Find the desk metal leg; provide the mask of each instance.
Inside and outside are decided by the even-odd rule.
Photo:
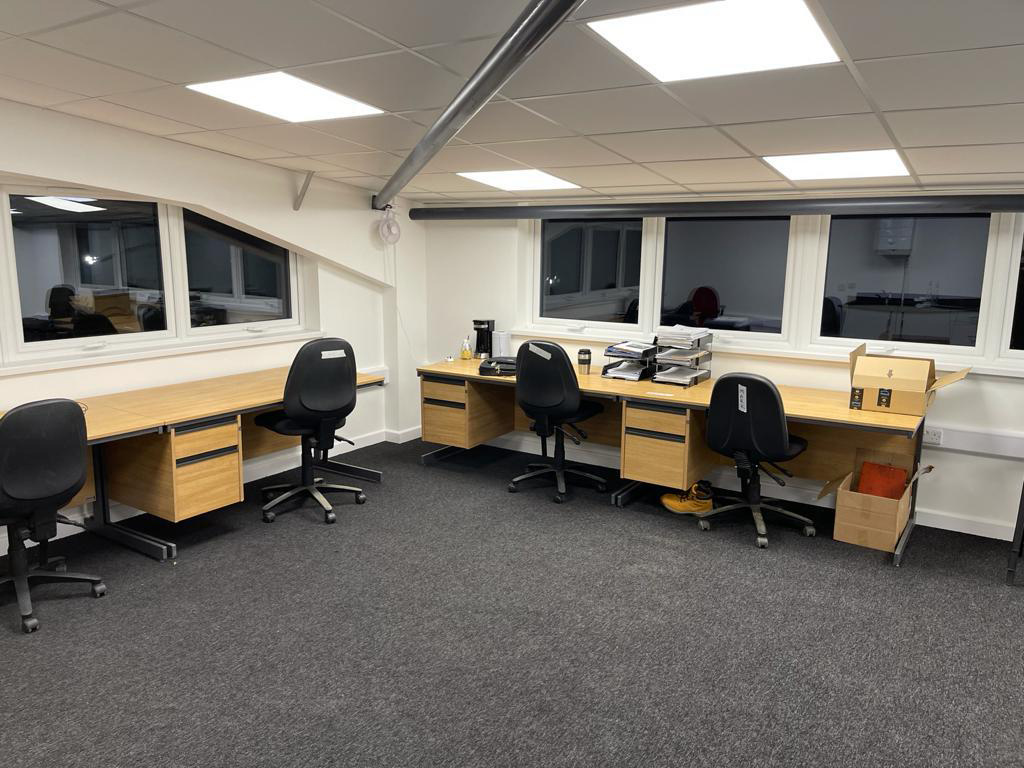
[[[314,465],[318,468],[338,474],[378,483],[382,481],[382,472],[380,471],[361,467],[329,459],[322,461],[315,461]]]
[[[87,530],[109,540],[160,561],[177,558],[176,544],[134,530],[122,524],[111,522],[110,517],[109,498],[107,494],[105,470],[103,462],[102,445],[93,445],[93,468],[96,493],[96,499],[93,518],[86,525]]]
[[[446,446],[427,453],[421,456],[421,463],[426,466],[437,463],[449,457],[463,452],[465,449],[455,446]]]
[[[1022,489],[1018,513],[1012,545],[1009,555],[1006,580],[1008,585],[1013,585],[1015,582],[1015,571],[1020,560],[1024,555],[1024,489]]]
[[[900,567],[905,549],[908,544],[916,523],[916,506],[918,491],[918,481],[915,481],[911,493],[911,501],[909,518],[905,528],[898,541],[893,554],[893,567]],[[924,420],[923,418],[915,437],[915,455],[913,467],[915,473],[920,465],[923,447]]]
[[[612,493],[611,498],[612,504],[621,508],[626,506],[638,498],[644,491],[644,484],[638,481],[630,481]]]

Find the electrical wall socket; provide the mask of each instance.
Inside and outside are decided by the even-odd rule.
[[[940,446],[943,444],[943,430],[939,427],[924,427],[923,443],[927,445]]]

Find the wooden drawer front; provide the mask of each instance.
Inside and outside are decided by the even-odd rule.
[[[648,408],[632,403],[626,403],[625,408],[624,423],[627,428],[632,427],[640,429],[678,435],[685,435],[687,431],[688,412],[670,411],[652,408]]]
[[[176,460],[231,446],[237,446],[239,442],[239,427],[236,419],[231,422],[201,429],[192,430],[181,432],[176,430],[174,434],[173,449],[173,455]]]
[[[652,436],[626,431],[623,436],[621,463],[621,473],[624,478],[657,485],[681,489],[685,483],[686,475],[687,447],[682,437],[672,435]]]
[[[421,393],[423,398],[434,399],[451,402],[466,403],[466,388],[464,383],[457,384],[424,379],[421,383]]]
[[[237,450],[230,453],[223,454],[199,461],[186,463],[176,466],[174,475],[175,499],[174,517],[176,522],[241,501],[243,496],[240,468],[240,455]]]
[[[464,448],[468,448],[467,427],[467,412],[464,405],[447,404],[443,401],[428,402],[424,400],[421,409],[421,436],[423,441]]]

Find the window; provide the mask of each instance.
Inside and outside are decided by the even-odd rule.
[[[637,323],[641,266],[642,219],[616,221],[572,221],[552,220],[543,222],[541,268],[541,317],[594,322]]]
[[[832,217],[829,231],[827,264],[820,330],[821,336],[873,340],[897,341],[974,347],[976,343],[990,222],[989,214],[974,215],[881,217],[877,216]]]
[[[1010,334],[1009,348],[1013,350],[1024,350],[1024,251],[1022,250],[1020,262],[1017,272],[1016,292]]]
[[[292,318],[289,253],[286,249],[186,209],[183,212],[191,326],[195,327],[271,321]]]
[[[666,220],[660,322],[664,326],[679,324],[729,330],[781,333],[789,243],[790,223],[788,217],[777,218],[711,219],[672,219]]]
[[[11,219],[23,342],[29,344],[73,338],[114,335],[166,330],[163,258],[159,235],[157,206],[153,203],[81,198],[10,195]]]

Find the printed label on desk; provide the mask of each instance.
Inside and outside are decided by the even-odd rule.
[[[851,388],[850,409],[861,410],[863,401],[863,388]]]
[[[321,352],[321,358],[325,360],[327,359],[346,358],[346,351],[343,349],[338,349],[336,350],[325,350]]]
[[[739,384],[741,385],[737,385],[738,403],[738,410],[743,413],[747,413],[747,389],[745,385]]]
[[[892,388],[884,388],[879,390],[877,401],[877,406],[888,408],[891,406],[891,402]]]

